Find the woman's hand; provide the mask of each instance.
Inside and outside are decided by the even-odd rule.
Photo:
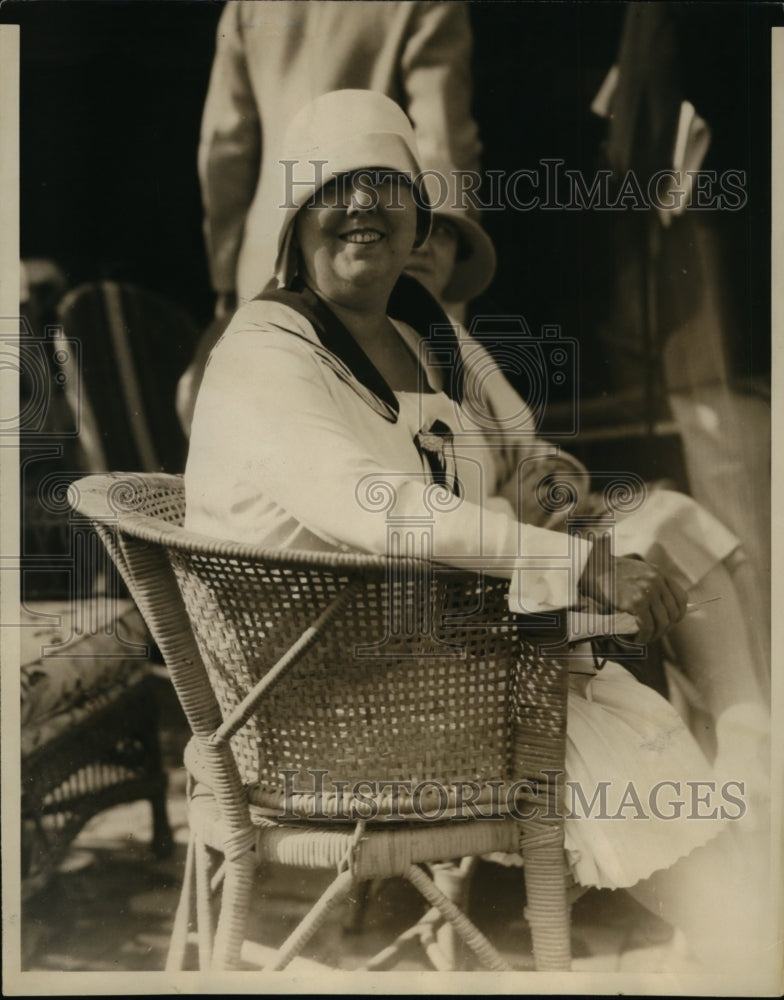
[[[687,595],[678,583],[660,573],[656,568],[639,558],[613,557],[592,565],[590,559],[581,581],[581,590],[585,594],[606,607],[635,615],[640,628],[635,638],[639,643],[645,643],[658,639],[683,617],[686,611]]]
[[[524,523],[553,530],[565,530],[568,517],[591,513],[590,476],[581,464],[568,453],[525,460],[520,477],[519,468],[499,492],[516,505],[518,520]]]

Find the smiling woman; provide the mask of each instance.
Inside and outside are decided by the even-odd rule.
[[[428,290],[403,270],[431,228],[431,211],[417,184],[418,158],[411,128],[402,110],[386,97],[372,92],[340,91],[324,95],[302,109],[291,124],[280,160],[279,228],[275,281],[255,300],[240,308],[212,353],[196,403],[186,475],[186,527],[202,534],[271,548],[387,554],[390,528],[387,505],[376,500],[391,497],[398,538],[419,539],[426,524],[430,554],[441,562],[509,579],[510,607],[528,612],[579,604],[587,596],[637,617],[641,643],[669,631],[685,613],[686,596],[677,579],[640,558],[605,557],[586,540],[523,518],[515,491],[531,489],[534,460],[544,452],[531,412],[480,343],[450,321]],[[566,846],[574,877],[586,886],[629,887],[641,900],[681,926],[704,960],[722,962],[753,956],[754,920],[737,926],[720,904],[726,893],[737,903],[750,892],[735,846],[718,814],[713,822],[693,823],[685,816],[649,817],[645,823],[566,818]],[[669,703],[614,662],[574,675],[570,684],[566,776],[584,790],[619,783],[645,802],[667,781],[712,783],[715,774],[685,725]]]
[[[426,217],[421,221],[411,184],[404,174],[387,170],[369,170],[340,175],[323,187],[316,198],[299,212],[294,223],[293,245],[298,254],[303,279],[342,321],[367,356],[393,389],[416,391],[420,384],[418,365],[414,354],[404,343],[386,312],[389,298],[401,272],[413,249],[422,242],[422,231],[426,231]]]
[[[298,214],[295,224],[294,241],[299,254],[305,280],[333,306],[353,307],[361,303],[377,301],[383,310],[401,269],[417,242],[417,213],[412,189],[403,174],[393,174],[387,171],[360,171],[331,180],[320,192],[321,197]]]

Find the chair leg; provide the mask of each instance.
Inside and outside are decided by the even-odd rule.
[[[144,747],[146,778],[149,790],[148,798],[152,809],[153,830],[152,849],[155,856],[162,859],[171,856],[174,844],[172,832],[168,817],[166,800],[168,780],[163,764],[160,740],[158,704],[155,697],[152,678],[147,677],[143,683],[144,714],[147,722],[141,735]]]
[[[498,971],[512,971],[510,966],[487,939],[455,905],[434,885],[432,880],[415,865],[410,865],[404,875],[432,905],[438,908],[442,914],[455,928],[466,943],[475,953],[485,967]]]
[[[566,887],[562,821],[554,822],[530,819],[522,823],[522,848],[527,901],[525,916],[531,928],[534,956],[537,971],[569,970],[571,966],[570,931],[570,918]]]
[[[255,873],[255,857],[250,851],[238,859],[226,862],[220,911],[215,938],[212,962],[212,968],[216,970],[234,970],[240,967],[240,954],[245,935],[248,914]]]
[[[200,839],[196,838],[195,849],[195,874],[199,961],[199,967],[202,972],[210,969],[212,962],[212,952],[214,940],[212,908],[211,875],[211,863],[208,848]]]
[[[479,858],[470,856],[462,859],[460,863],[438,863],[431,866],[434,885],[443,892],[445,896],[465,913],[468,911],[467,902],[470,880]],[[448,970],[462,970],[465,965],[464,944],[455,931],[453,924],[448,920],[443,922],[436,932],[437,945],[444,957]]]
[[[354,881],[351,871],[342,871],[328,887],[314,906],[286,940],[278,951],[274,961],[265,971],[279,971],[286,967],[291,960],[299,954],[323,923],[333,909],[348,896]]]
[[[174,840],[168,816],[166,800],[166,791],[163,787],[149,799],[152,811],[153,829],[152,849],[156,858],[161,859],[169,858],[172,854],[174,846]]]
[[[193,903],[194,856],[195,850],[193,832],[189,836],[182,888],[174,921],[165,969],[169,972],[183,971],[188,935],[188,931]]]
[[[430,959],[437,971],[446,971],[439,968],[443,963],[443,958],[436,942],[434,928],[443,923],[443,916],[438,908],[432,906],[414,925],[403,932],[388,946],[383,949],[364,964],[359,967],[359,971],[376,971],[391,968],[405,946],[412,941],[418,941]]]

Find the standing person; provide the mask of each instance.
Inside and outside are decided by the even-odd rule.
[[[477,127],[471,115],[471,33],[467,4],[460,2],[346,2],[339,0],[253,3],[229,0],[219,23],[215,57],[204,111],[198,161],[205,215],[205,232],[211,277],[221,313],[257,295],[272,275],[275,261],[277,175],[273,168],[285,129],[299,108],[324,92],[346,88],[377,90],[392,98],[407,112],[415,130],[423,166],[478,171],[480,148]]]
[[[606,159],[617,184],[633,173],[641,190],[651,190],[651,179],[670,170],[672,189],[660,188],[663,203],[656,211],[632,212],[613,226],[610,256],[612,273],[604,322],[609,375],[627,385],[643,358],[646,369],[658,379],[680,433],[690,490],[696,500],[731,529],[742,542],[745,561],[736,569],[743,609],[755,645],[758,682],[770,691],[771,470],[770,321],[766,319],[765,288],[757,285],[767,234],[757,229],[765,215],[764,170],[755,172],[748,104],[735,100],[750,70],[743,56],[745,12],[728,4],[706,22],[691,5],[651,3],[626,5],[612,84],[603,112],[607,115]],[[725,52],[738,50],[738,58],[727,62]],[[715,186],[706,199],[706,181]],[[723,184],[737,188],[725,195]],[[746,173],[754,179],[746,191]]]
[[[424,166],[448,175],[454,170],[478,171],[481,146],[471,110],[472,90],[471,66],[472,38],[467,5],[463,2],[344,0],[282,0],[263,2],[229,0],[218,24],[216,50],[203,116],[198,161],[204,211],[204,229],[210,275],[216,295],[215,319],[206,331],[178,386],[176,409],[187,436],[205,361],[236,307],[259,293],[274,273],[278,194],[275,166],[284,130],[298,109],[321,93],[344,88],[378,90],[398,102],[413,123]]]

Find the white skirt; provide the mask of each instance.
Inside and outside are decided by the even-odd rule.
[[[716,782],[711,766],[679,715],[668,702],[612,661],[593,677],[572,675],[568,703],[565,791],[565,844],[572,873],[578,883],[605,888],[627,887],[670,865],[714,837],[740,811],[734,787],[727,789],[727,798]]]
[[[671,704],[615,662],[609,661],[593,676],[573,672],[570,678],[563,803],[566,855],[572,875],[579,884],[609,889],[626,888],[667,867],[709,841],[746,810],[734,783],[723,787],[687,727]],[[516,854],[493,853],[487,859],[509,866],[522,866],[522,858]]]

